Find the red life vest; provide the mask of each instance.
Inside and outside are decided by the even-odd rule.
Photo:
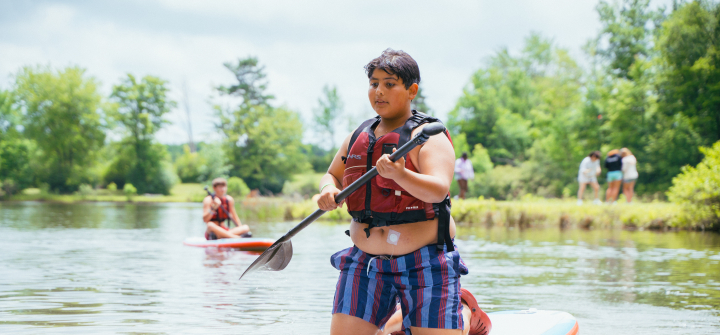
[[[212,221],[220,223],[229,219],[228,215],[225,213],[229,213],[229,205],[228,201],[226,197],[218,197],[221,202],[221,205],[219,205],[225,209],[224,211],[218,207],[213,213],[212,217],[211,217],[210,221]]]
[[[371,228],[433,220],[438,216],[438,248],[442,249],[443,244],[447,244],[449,252],[454,250],[449,232],[450,212],[450,201],[449,194],[442,203],[427,203],[411,195],[393,180],[384,178],[379,175],[367,182],[364,188],[360,188],[346,198],[349,213],[355,221],[370,225],[364,230],[369,238]],[[439,119],[427,115],[413,110],[412,115],[402,126],[379,138],[375,137],[374,131],[380,121],[380,116],[364,121],[355,131],[351,137],[347,152],[347,157],[343,157],[346,166],[342,183],[345,188],[359,178],[374,166],[379,158],[385,153],[392,153],[392,148],[399,148],[411,139],[412,131],[424,123],[439,122]],[[418,171],[409,158],[405,156],[405,168],[414,172]],[[450,139],[449,133],[445,131],[446,136]]]

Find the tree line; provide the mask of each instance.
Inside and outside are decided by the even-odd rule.
[[[596,6],[603,29],[584,46],[585,59],[589,64],[583,67],[562,47],[536,33],[530,34],[519,54],[503,49],[495,54],[474,74],[450,115],[448,122],[453,134],[459,134],[456,144],[477,157],[475,167],[481,174],[470,187],[474,194],[506,199],[529,193],[556,197],[575,193],[578,166],[583,157],[595,149],[605,153],[612,149],[627,147],[637,156],[640,175],[636,185],[639,194],[663,196],[675,177],[685,165],[696,165],[703,157],[699,147],[709,147],[720,139],[720,6],[710,1],[675,2],[672,9],[651,9],[648,0],[625,0],[614,3],[602,1]]]
[[[720,6],[710,1],[675,2],[672,8],[651,9],[648,0],[626,0],[615,2],[600,1],[596,8],[603,28],[584,46],[584,63],[577,62],[568,50],[538,33],[531,33],[518,53],[503,49],[493,54],[471,77],[447,120],[458,155],[467,151],[477,173],[470,185],[470,195],[508,199],[534,194],[551,198],[575,194],[578,163],[591,151],[627,147],[637,156],[639,173],[637,194],[663,195],[684,166],[698,164],[703,157],[700,147],[709,147],[720,139]],[[274,103],[274,96],[268,92],[264,68],[256,57],[250,57],[223,64],[235,80],[215,88],[216,98],[212,100],[216,127],[224,139],[217,143],[200,143],[197,148],[173,149],[158,143],[154,134],[168,123],[163,117],[177,105],[168,96],[168,82],[156,77],[128,75],[115,84],[109,97],[98,92],[99,82],[77,66],[54,71],[51,67],[24,67],[14,76],[12,88],[0,91],[0,180],[5,195],[29,187],[38,187],[61,193],[75,192],[81,185],[133,184],[139,193],[167,193],[175,182],[203,182],[218,176],[239,177],[250,188],[269,194],[279,193],[291,175],[309,171],[325,172],[337,146],[334,135],[351,131],[364,117],[345,109],[336,87],[325,86],[312,120],[305,128],[298,112]],[[312,129],[325,140],[303,144],[303,132]],[[431,114],[422,90],[412,107]]]

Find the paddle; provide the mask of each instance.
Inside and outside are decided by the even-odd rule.
[[[225,214],[235,225],[236,227],[240,227],[239,226],[237,222],[236,223],[233,217],[228,213],[222,205],[219,206],[219,207]],[[215,194],[210,192],[209,191],[207,186],[205,186],[204,189],[207,193],[212,198],[213,202],[215,198]]]
[[[325,213],[326,211],[318,209],[281,237],[252,263],[241,276],[240,279],[245,275],[249,273],[260,269],[264,269],[272,271],[278,271],[282,270],[289,264],[293,253],[290,239],[306,227]],[[432,136],[443,132],[446,128],[440,122],[427,124],[413,139],[412,139],[389,156],[390,160],[394,162],[408,153],[415,147],[424,143]],[[347,197],[362,186],[363,186],[379,173],[374,167],[362,176],[335,196],[336,203],[340,203]]]

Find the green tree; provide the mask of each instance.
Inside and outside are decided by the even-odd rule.
[[[35,149],[32,142],[23,138],[21,132],[17,129],[21,123],[19,113],[14,106],[15,103],[13,94],[9,91],[0,90],[0,181],[3,185],[2,187],[4,195],[12,195],[13,192],[27,187],[31,184],[34,174],[31,167],[31,156]]]
[[[152,76],[146,76],[138,81],[133,75],[129,74],[119,84],[114,86],[111,98],[118,106],[112,117],[129,133],[123,141],[132,150],[123,150],[114,164],[129,168],[124,180],[116,184],[122,184],[126,181],[134,185],[139,193],[157,193],[168,194],[174,179],[165,162],[167,154],[164,146],[155,143],[154,135],[166,122],[163,117],[177,104],[167,97],[168,90],[166,81]]]
[[[323,87],[323,96],[318,101],[319,106],[314,111],[314,123],[321,134],[324,133],[327,137],[321,140],[323,137],[319,138],[320,143],[329,144],[331,149],[336,148],[335,139],[336,129],[339,127],[338,122],[344,112],[343,109],[343,103],[337,92],[337,88],[333,86],[331,89],[328,85]]]
[[[662,23],[664,8],[651,11],[648,0],[623,0],[612,4],[603,0],[598,3],[596,8],[603,28],[598,39],[604,41],[606,46],[598,50],[598,54],[608,60],[608,66],[612,74],[620,78],[631,79],[630,69],[637,59],[646,59],[652,52],[652,43],[653,27]]]
[[[203,162],[199,169],[200,176],[199,176],[198,181],[202,183],[206,183],[212,180],[212,179],[220,177],[227,178],[232,167],[229,163],[225,152],[222,145],[217,143],[207,143],[202,146],[199,152],[201,161]]]
[[[201,176],[201,167],[206,164],[204,157],[197,152],[191,152],[189,145],[183,145],[183,154],[178,157],[175,162],[175,166],[178,176],[183,183],[194,183],[199,181]]]
[[[670,15],[660,30],[657,44],[661,55],[660,60],[661,68],[659,88],[660,94],[660,109],[664,115],[669,116],[680,113],[688,117],[689,121],[704,140],[702,145],[708,146],[720,139],[720,4],[711,5],[695,1],[683,5]]]
[[[468,145],[473,148],[480,143],[495,165],[507,164],[522,167],[523,173],[512,173],[522,178],[523,192],[540,192],[548,196],[559,195],[566,185],[573,182],[577,164],[584,154],[583,142],[579,141],[575,123],[582,117],[582,99],[581,88],[582,70],[564,49],[554,46],[551,41],[533,32],[526,40],[520,55],[513,55],[503,49],[491,58],[486,67],[476,72],[456,107],[450,114],[450,128],[465,135]],[[458,142],[456,146],[465,144]]]
[[[25,67],[15,76],[15,92],[18,105],[22,114],[25,137],[35,142],[42,158],[37,167],[37,175],[40,182],[47,183],[52,190],[63,192],[73,192],[84,182],[92,182],[90,168],[95,162],[96,151],[104,144],[105,135],[101,111],[103,107],[102,98],[97,89],[97,83],[95,79],[85,76],[85,70],[75,67],[69,67],[59,71],[53,71],[48,67]]]
[[[284,182],[294,173],[310,170],[310,166],[302,152],[302,124],[297,113],[286,108],[277,108],[270,105],[268,101],[274,97],[265,93],[266,86],[263,68],[259,66],[256,58],[239,59],[237,66],[225,64],[239,82],[234,85],[217,87],[220,94],[241,97],[239,105],[234,108],[225,108],[219,105],[214,106],[219,119],[217,128],[224,133],[225,138],[223,146],[231,166],[230,175],[242,178],[251,189],[259,189],[265,193],[279,193],[282,189]]]

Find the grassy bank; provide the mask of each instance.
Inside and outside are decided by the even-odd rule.
[[[585,204],[579,207],[574,201],[554,199],[528,199],[518,201],[501,201],[478,199],[453,201],[452,215],[459,225],[470,226],[474,225],[516,227],[521,229],[531,227],[551,227],[592,229],[613,228],[636,229],[702,229],[686,218],[682,207],[673,203],[662,202],[604,205]],[[318,208],[310,200],[292,204],[287,212],[286,219],[300,219],[308,215]],[[337,210],[327,214],[324,218],[331,220],[349,220],[350,218],[346,211]]]
[[[574,200],[528,198],[516,201],[500,201],[480,199],[454,200],[452,210],[453,216],[459,225],[472,226],[498,226],[523,228],[530,227],[550,227],[594,229],[613,228],[638,229],[705,229],[696,223],[680,205],[664,202],[656,202],[609,205],[598,205],[586,204],[578,207]],[[312,200],[301,200],[296,196],[292,198],[264,197],[243,199],[236,207],[241,219],[260,220],[299,220],[309,215],[318,208]],[[127,202],[128,200],[120,191],[94,190],[88,194],[56,195],[41,192],[37,189],[28,189],[22,193],[11,197],[10,201],[46,201],[67,203],[100,201],[111,202]],[[187,202],[201,202],[205,195],[201,184],[179,184],[172,189],[170,195],[140,195],[132,197],[130,201],[138,203]],[[348,221],[350,217],[345,210],[337,210],[323,215],[322,220]],[[304,182],[298,179],[298,185],[293,187],[299,189]]]

